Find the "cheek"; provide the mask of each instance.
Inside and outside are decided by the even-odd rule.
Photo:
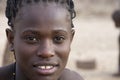
[[[59,54],[57,54],[65,63],[68,59],[68,58],[70,51],[70,44],[66,42],[65,44],[60,46],[57,50],[58,50]]]
[[[17,41],[19,42],[16,42],[15,47],[15,54],[17,62],[18,61],[22,61],[20,62],[24,61],[22,62],[28,62],[31,58],[32,60],[32,56],[33,58],[35,54],[35,50],[36,48],[26,44],[21,41]]]

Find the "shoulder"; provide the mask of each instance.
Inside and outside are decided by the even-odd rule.
[[[0,68],[0,80],[7,80],[11,78],[13,74],[13,70],[14,64],[13,64],[3,67]]]
[[[61,75],[60,80],[83,80],[83,78],[77,73],[68,69],[64,69],[64,70]]]

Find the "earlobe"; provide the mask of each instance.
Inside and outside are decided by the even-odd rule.
[[[14,36],[13,31],[12,30],[7,28],[6,30],[6,34],[8,42],[11,44],[13,44]]]

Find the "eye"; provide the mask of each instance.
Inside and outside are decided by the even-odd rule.
[[[35,36],[31,35],[26,35],[28,36],[24,36],[26,37],[24,38],[26,42],[31,43],[36,43],[40,40]]]
[[[65,38],[64,36],[55,36],[54,38],[54,42],[59,44],[64,42]]]

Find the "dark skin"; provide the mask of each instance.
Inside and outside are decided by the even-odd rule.
[[[62,6],[55,3],[49,3],[45,4],[41,3],[43,4],[39,4],[27,5],[23,6],[19,11],[15,19],[13,20],[14,26],[13,30],[7,29],[6,31],[9,43],[11,44],[11,48],[13,48],[15,53],[16,63],[16,80],[58,80],[60,76],[66,65],[70,51],[70,46],[74,35],[74,31],[71,27],[71,22],[70,13],[63,7]]]

